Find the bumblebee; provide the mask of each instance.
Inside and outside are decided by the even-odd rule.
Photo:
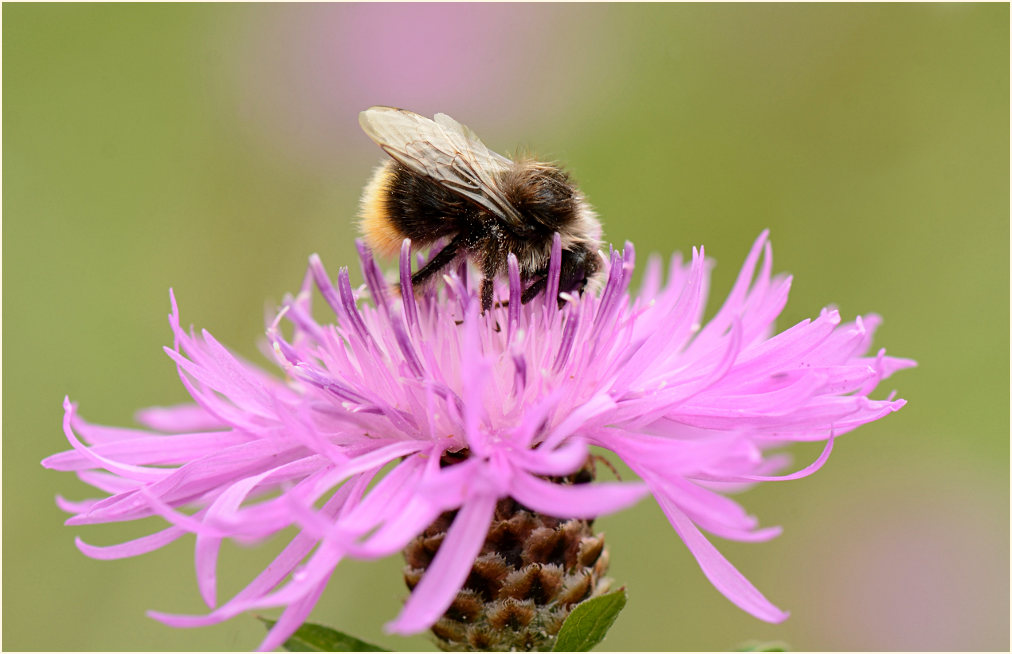
[[[561,234],[562,251],[559,292],[582,292],[590,278],[598,272],[601,225],[579,190],[572,184],[567,173],[554,164],[523,158],[515,161],[489,150],[471,130],[443,113],[430,119],[406,110],[388,107],[373,107],[361,113],[358,120],[365,133],[391,157],[376,169],[361,198],[361,228],[368,246],[377,253],[392,255],[398,251],[404,238],[411,238],[412,248],[424,248],[443,238],[449,242],[410,278],[415,289],[462,256],[472,261],[481,272],[480,296],[483,313],[493,308],[493,280],[507,272],[507,255],[512,252],[518,260],[524,304],[545,290],[554,233]]]

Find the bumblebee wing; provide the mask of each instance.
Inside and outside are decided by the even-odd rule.
[[[510,222],[521,222],[521,218],[500,190],[495,177],[498,172],[508,169],[512,164],[511,160],[488,149],[470,129],[444,114],[436,114],[433,120],[409,111],[388,107],[373,107],[359,114],[359,122],[366,134],[394,159],[415,173],[433,180]]]

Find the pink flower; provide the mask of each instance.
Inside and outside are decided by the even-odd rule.
[[[833,308],[777,334],[772,324],[786,302],[791,278],[771,275],[771,249],[764,232],[753,247],[729,296],[713,319],[701,325],[710,266],[700,249],[686,264],[676,255],[665,282],[659,260],[650,261],[637,299],[627,293],[634,260],[632,245],[607,257],[603,287],[557,305],[559,243],[557,238],[547,294],[522,306],[518,267],[511,254],[509,280],[497,290],[507,305],[481,315],[473,275],[449,274],[444,285],[401,298],[362,248],[365,289],[353,290],[347,269],[339,271],[336,288],[315,255],[298,296],[288,299],[266,333],[285,378],[278,379],[235,357],[208,333],[181,330],[174,297],[170,319],[175,347],[166,348],[195,404],[140,412],[144,431],[103,427],[84,422],[66,400],[64,429],[73,449],[45,459],[45,467],[73,472],[109,497],[76,502],[58,499],[74,525],[122,521],[160,515],[170,524],[165,530],[119,545],[99,547],[76,541],[85,555],[107,559],[142,555],[191,532],[196,535],[196,575],[210,612],[207,616],[150,615],[172,626],[189,627],[216,623],[253,608],[287,607],[260,648],[278,647],[305,620],[341,558],[379,558],[398,552],[445,511],[459,510],[438,553],[389,631],[407,634],[427,629],[444,613],[463,583],[485,538],[497,501],[506,496],[535,511],[560,518],[590,518],[625,508],[650,492],[713,584],[735,604],[760,619],[776,623],[786,617],[727,562],[699,530],[733,540],[758,541],[777,536],[779,529],[763,527],[723,493],[760,481],[798,478],[816,471],[828,457],[834,438],[903,407],[903,400],[868,398],[880,380],[914,362],[867,352],[879,319],[872,315],[843,324]],[[217,604],[215,570],[221,540],[257,541],[294,524],[299,531],[277,559],[229,601]],[[590,444],[611,450],[641,477],[643,483],[556,484],[545,478],[567,476],[585,465]],[[769,453],[788,442],[826,441],[821,457],[805,469],[780,477],[770,476],[787,464],[784,454]],[[319,324],[310,314],[314,286],[336,316],[334,324]],[[400,259],[401,284],[410,284],[410,254],[406,241]],[[449,451],[465,454],[456,465],[440,465]]]

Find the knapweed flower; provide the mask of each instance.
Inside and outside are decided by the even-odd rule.
[[[773,323],[786,303],[791,278],[772,275],[771,249],[765,232],[757,239],[727,299],[710,321],[702,322],[711,265],[699,249],[686,263],[676,254],[665,277],[660,260],[649,261],[638,296],[627,293],[635,259],[631,244],[604,257],[601,287],[557,302],[561,243],[556,236],[546,294],[523,306],[517,261],[510,255],[508,281],[498,285],[496,308],[482,315],[473,277],[463,268],[417,294],[398,294],[364,248],[360,248],[365,284],[356,291],[345,268],[334,283],[314,255],[299,295],[287,298],[266,334],[283,376],[277,378],[236,357],[205,331],[183,330],[174,297],[170,319],[175,345],[167,349],[194,404],[140,411],[141,431],[87,424],[67,400],[63,428],[73,449],[45,459],[45,467],[70,471],[108,496],[79,502],[59,500],[73,526],[163,516],[169,527],[133,541],[102,548],[77,541],[83,553],[101,560],[139,555],[194,533],[196,580],[211,613],[203,616],[150,615],[174,627],[214,624],[255,608],[286,607],[260,648],[278,647],[307,617],[343,557],[370,559],[406,551],[410,597],[388,630],[406,635],[433,627],[442,647],[490,648],[488,628],[520,629],[536,623],[539,636],[517,648],[550,646],[558,620],[572,605],[606,588],[604,541],[589,530],[589,521],[652,494],[713,585],[744,611],[773,623],[786,617],[734,568],[700,531],[739,541],[761,541],[777,536],[722,493],[760,481],[804,477],[823,465],[836,437],[901,408],[902,399],[869,399],[879,381],[914,362],[868,352],[878,317],[868,316],[844,324],[834,308],[776,334]],[[217,602],[216,565],[222,539],[256,542],[291,526],[298,532],[275,560],[229,601]],[[592,482],[591,445],[611,451],[641,478],[636,482]],[[774,450],[794,441],[826,441],[821,457],[802,471],[775,477],[788,461]],[[335,316],[332,324],[314,320],[311,304],[314,286]],[[410,244],[405,242],[399,263],[402,288],[410,287]],[[518,595],[525,585],[539,586],[540,599]],[[515,539],[509,552],[495,552],[496,542]],[[482,621],[484,632],[465,629],[462,623]]]

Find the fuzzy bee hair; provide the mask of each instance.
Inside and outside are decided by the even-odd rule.
[[[361,127],[392,158],[376,168],[361,198],[360,225],[368,245],[379,253],[394,254],[405,237],[411,239],[414,248],[424,248],[441,239],[449,239],[448,244],[411,277],[416,288],[462,256],[475,263],[483,275],[480,292],[483,312],[492,308],[494,278],[505,273],[509,253],[516,255],[524,288],[522,299],[525,303],[544,290],[554,234],[560,234],[563,249],[560,292],[580,292],[599,269],[600,221],[566,172],[556,165],[526,157],[513,161],[486,148],[471,130],[441,113],[432,120],[404,110],[376,106],[360,114]]]

